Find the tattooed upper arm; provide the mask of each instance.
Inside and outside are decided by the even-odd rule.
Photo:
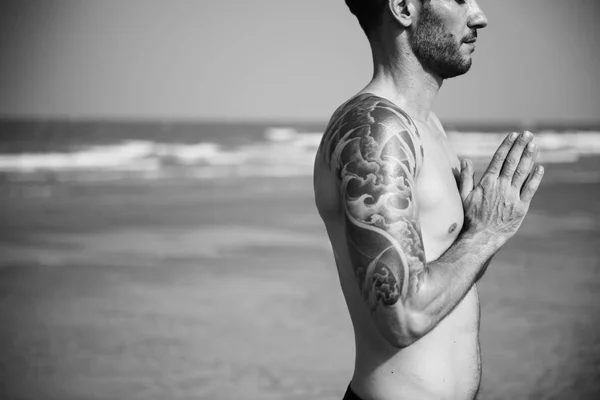
[[[420,276],[425,269],[425,257],[415,196],[415,181],[421,169],[423,158],[423,150],[417,128],[407,114],[388,101],[374,96],[360,96],[344,107],[332,121],[324,150],[330,164],[338,175],[344,211],[346,238],[354,272],[362,294],[372,312],[393,307],[399,302],[403,302],[418,290]]]

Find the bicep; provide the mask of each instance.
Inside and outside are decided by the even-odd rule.
[[[415,196],[415,181],[422,163],[423,152],[418,133],[409,126],[388,120],[378,126],[364,127],[344,137],[337,144],[334,159],[338,165],[341,194],[340,198],[343,203],[347,244],[353,270],[362,295],[371,311],[375,312],[379,309],[392,308],[407,299],[418,283],[418,276],[425,269],[425,257]]]

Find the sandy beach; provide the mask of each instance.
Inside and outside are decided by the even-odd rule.
[[[289,179],[261,178],[222,182],[180,181],[132,184],[111,183],[89,186],[56,184],[18,189],[2,197],[0,247],[0,390],[2,398],[27,399],[325,399],[340,399],[351,376],[354,356],[352,331],[324,229],[313,206],[310,176]],[[595,399],[600,393],[600,301],[600,225],[599,182],[568,178],[588,171],[590,165],[548,167],[547,177],[519,234],[498,254],[479,287],[482,310],[481,335],[483,370],[481,399]]]

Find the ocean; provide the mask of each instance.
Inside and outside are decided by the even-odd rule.
[[[0,122],[0,172],[5,180],[16,181],[73,181],[84,182],[123,179],[139,179],[154,180],[178,178],[188,178],[204,180],[256,177],[308,176],[312,173],[313,159],[324,129],[324,124],[280,124],[132,122],[15,121]],[[539,163],[576,163],[580,158],[600,155],[600,130],[584,130],[544,129],[534,131],[540,152]],[[487,161],[505,135],[518,127],[459,128],[448,129],[449,137],[459,156],[479,161]]]
[[[325,124],[65,121],[3,120],[0,129],[0,398],[31,399],[307,399],[340,399],[352,375],[354,352],[352,330],[326,234],[315,208],[312,191],[312,162]],[[481,303],[482,399],[596,399],[600,394],[600,246],[600,128],[575,129],[540,125],[532,128],[540,151],[538,161],[546,166],[544,181],[518,234],[498,253],[478,287]],[[459,156],[473,158],[479,175],[505,134],[522,128],[516,126],[447,126],[448,136]]]

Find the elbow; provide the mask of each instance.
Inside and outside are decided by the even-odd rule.
[[[386,324],[385,328],[380,330],[380,331],[389,344],[398,349],[403,349],[410,346],[428,333],[432,328],[432,320],[425,314],[418,312],[411,312],[401,318],[396,318],[393,324]]]

